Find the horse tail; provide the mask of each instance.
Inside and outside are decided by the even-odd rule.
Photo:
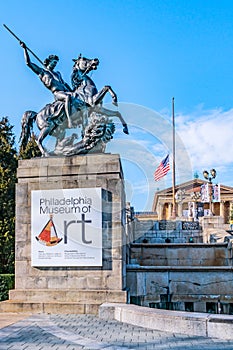
[[[21,122],[21,133],[19,141],[20,143],[20,149],[24,150],[26,148],[28,141],[30,138],[32,133],[33,127],[33,122],[35,121],[37,113],[33,111],[26,111],[23,115]]]

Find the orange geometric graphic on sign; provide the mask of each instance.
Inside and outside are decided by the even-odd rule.
[[[56,245],[61,242],[62,238],[58,238],[58,237],[55,226],[53,221],[53,217],[51,214],[49,220],[44,227],[41,232],[36,238],[41,244],[48,246],[52,246]]]

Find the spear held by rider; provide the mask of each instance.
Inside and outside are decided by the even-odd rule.
[[[64,102],[64,106],[66,115],[68,120],[68,127],[71,128],[73,127],[71,120],[70,114],[70,110],[72,90],[69,86],[63,79],[60,72],[53,71],[59,60],[58,56],[54,55],[50,55],[46,58],[44,62],[43,62],[35,55],[33,51],[28,48],[25,43],[21,40],[5,25],[3,26],[19,41],[20,45],[24,50],[25,61],[27,66],[35,73],[38,75],[41,81],[44,85],[47,88],[53,93],[55,100],[58,100]],[[28,51],[33,54],[34,57],[42,64],[43,68],[31,62]]]
[[[18,38],[16,35],[7,25],[3,24],[3,25],[8,31],[11,35],[15,37],[17,41],[19,41],[21,44],[22,40]],[[43,65],[44,65],[42,61],[31,49],[26,46],[26,48],[39,62]]]

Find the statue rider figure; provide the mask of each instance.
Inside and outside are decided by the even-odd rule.
[[[58,56],[54,55],[49,55],[44,61],[44,69],[35,64],[31,62],[28,52],[27,48],[24,42],[20,41],[20,45],[24,50],[24,54],[26,65],[31,68],[33,72],[37,74],[44,85],[53,93],[56,100],[64,102],[65,110],[66,115],[68,120],[68,127],[72,129],[72,124],[70,116],[70,112],[71,102],[72,91],[68,84],[62,79],[60,72],[54,70],[59,60]]]

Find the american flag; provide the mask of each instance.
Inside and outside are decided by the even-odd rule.
[[[154,176],[154,180],[157,181],[158,181],[167,174],[170,169],[169,158],[169,153],[161,162],[155,171]]]

